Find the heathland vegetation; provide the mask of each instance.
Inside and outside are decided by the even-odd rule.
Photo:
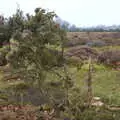
[[[15,14],[14,14],[8,18],[4,18],[4,16],[0,16],[0,120],[69,120],[120,120],[120,92],[119,94],[120,86],[120,80],[119,82],[120,74],[120,32],[94,32],[90,32],[89,30],[85,30],[85,32],[67,32],[66,26],[61,26],[57,21],[53,21],[56,16],[55,12],[48,12],[44,9],[40,8],[36,8],[33,15],[29,14],[24,14],[21,9],[17,9]]]

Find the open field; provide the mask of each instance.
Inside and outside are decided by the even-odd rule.
[[[89,67],[87,61],[88,63],[89,56],[91,56],[95,62],[93,62],[92,84],[93,96],[98,97],[100,97],[102,102],[107,105],[114,106],[120,106],[120,70],[117,69],[112,67],[105,63],[98,63],[97,59],[100,54],[106,51],[114,51],[114,53],[109,55],[105,58],[110,59],[114,58],[117,56],[118,59],[111,62],[116,62],[114,63],[120,62],[120,58],[119,54],[118,52],[115,56],[115,51],[119,51],[120,53],[120,33],[106,32],[93,32],[89,33],[83,32],[78,32],[72,33],[74,32],[68,32],[67,35],[68,40],[65,47],[65,58],[68,57],[68,72],[72,79],[76,87],[80,89],[80,90],[83,95],[86,91],[86,80],[88,76],[88,69]],[[47,102],[49,102],[49,96],[46,95],[52,94],[55,97],[57,102],[61,102],[64,98],[63,91],[59,89],[61,81],[59,77],[55,74],[51,72],[52,73],[46,73],[46,80],[48,87],[47,93],[44,96],[39,93],[38,89],[34,88],[28,90],[27,93],[28,95],[24,96],[24,103],[31,103],[36,105],[43,104]],[[7,88],[14,84],[15,85],[19,84],[21,81],[18,80],[17,77],[11,76],[13,75],[8,73],[11,73],[9,69],[4,67],[0,67],[2,68],[0,72],[0,90],[3,91]],[[9,102],[9,100],[12,100],[10,96],[5,96],[1,91],[0,96],[1,101],[3,98]],[[62,68],[58,69],[56,70],[59,74],[64,76],[64,72]],[[60,51],[62,49],[59,47],[55,47],[54,45],[52,46],[48,46],[48,48],[55,49]],[[15,103],[20,102],[20,98],[18,97],[17,96],[14,100]],[[85,61],[81,68],[79,68],[79,63]],[[9,75],[11,78],[8,82],[5,78],[9,79]],[[5,68],[8,72],[1,71]],[[1,104],[4,103],[2,100]],[[8,90],[7,92],[12,92]],[[50,85],[52,84],[52,88]],[[119,67],[119,65],[116,66]]]
[[[120,105],[120,101],[119,86],[120,82],[119,81],[120,75],[120,71],[118,71],[115,69],[109,68],[108,66],[100,65],[95,63],[95,71],[93,74],[93,88],[95,96],[99,96],[105,99],[106,100],[108,100],[109,104],[116,104]],[[120,45],[116,45],[110,46],[112,45],[98,46],[86,46],[82,44],[75,44],[77,45],[70,46],[65,48],[65,54],[67,53],[71,54],[69,55],[73,54],[72,59],[77,58],[78,63],[80,57],[86,60],[87,60],[89,55],[93,55],[96,59],[96,55],[100,55],[98,54],[104,51],[115,50],[120,50]],[[114,44],[116,44],[116,40],[119,40],[120,42],[120,33],[106,32],[92,32],[90,33],[89,33],[91,37],[91,40],[101,40],[101,41],[105,40],[109,41],[110,40],[114,40]],[[70,70],[69,69],[70,73],[74,74],[74,78],[76,82],[77,86],[84,86],[84,80],[86,79],[87,71],[87,64],[85,65],[83,65],[82,69],[77,72],[76,73],[76,68],[74,65]],[[88,40],[89,38],[88,34],[85,32],[69,32],[68,34],[67,32],[68,43],[72,41],[74,44],[74,40],[76,40],[76,38],[79,42],[85,40],[85,39]],[[6,75],[10,72],[6,73],[0,72],[1,85],[0,85],[2,90],[12,84],[12,79],[8,82],[8,85],[6,80],[4,83],[3,76],[8,76]],[[58,78],[55,76],[48,75],[48,80],[51,81],[54,79],[52,78],[56,78],[55,82]],[[86,48],[89,47],[89,51],[86,55]],[[14,80],[17,78],[13,79],[14,85],[15,84]],[[54,49],[54,46],[52,46],[52,49]],[[17,81],[16,84],[20,82],[18,81]],[[73,63],[70,60],[71,64]],[[61,49],[59,48],[58,48],[59,50]],[[75,55],[76,52],[76,57]],[[76,61],[75,64],[77,63]],[[85,50],[84,48],[85,46]],[[75,75],[74,73],[75,71]],[[8,71],[8,68],[7,69]]]
[[[91,33],[83,32],[69,32],[67,33],[68,39],[68,43],[70,43],[68,46],[68,53],[70,53],[70,50],[74,55],[71,57],[76,57],[80,58],[79,56],[85,52],[81,52],[80,48],[84,46],[90,47],[92,49],[98,52],[98,54],[103,52],[106,51],[119,51],[120,53],[120,33],[118,32],[89,32]],[[120,75],[120,71],[110,68],[107,66],[95,64],[94,67],[95,67],[95,71],[93,74],[93,87],[94,95],[103,98],[103,102],[104,101],[108,104],[114,104],[120,105],[120,100],[119,87],[120,83],[119,81]],[[84,67],[77,73],[76,81],[78,86],[83,86],[82,89],[84,89],[85,80],[86,78],[85,76],[87,75],[86,66],[82,66]],[[87,45],[88,42],[92,42],[90,41],[98,41],[100,42],[96,45],[95,46]],[[99,46],[104,40],[105,44],[100,46]],[[72,52],[76,49],[76,56],[75,53],[75,52]],[[120,61],[120,55],[119,57],[118,55],[119,59],[118,61]],[[110,56],[112,57],[112,53]],[[116,57],[114,56],[113,56],[114,58]]]

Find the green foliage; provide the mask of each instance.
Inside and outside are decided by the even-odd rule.
[[[24,23],[25,17],[24,19],[23,12],[19,9],[17,9],[16,14],[15,14],[11,17],[8,18],[8,22],[6,23],[8,23],[8,27],[11,33],[11,35],[12,35],[14,31],[18,30],[18,29],[22,31],[24,28]]]
[[[10,38],[9,30],[8,25],[4,24],[0,24],[0,49],[4,44],[8,43],[8,42]]]
[[[22,11],[18,9],[15,15],[12,15],[14,16],[10,18],[9,24],[11,25],[12,29],[14,32],[12,39],[10,41],[10,51],[6,56],[7,60],[10,64],[11,68],[12,68],[17,71],[20,71],[20,75],[21,73],[24,77],[22,78],[27,82],[32,82],[39,86],[39,87],[42,86],[45,76],[46,72],[45,74],[46,69],[48,71],[55,66],[59,66],[60,65],[61,57],[61,53],[60,53],[57,51],[52,50],[47,47],[48,43],[50,45],[57,45],[62,46],[63,43],[65,39],[65,32],[59,28],[59,27],[53,20],[54,16],[55,18],[55,13],[53,12],[46,12],[44,9],[38,8],[35,9],[35,14],[33,15],[26,14],[28,15],[24,16]]]
[[[7,64],[6,56],[10,49],[8,48],[10,48],[9,45],[6,45],[1,48],[0,49],[0,65],[2,66]]]

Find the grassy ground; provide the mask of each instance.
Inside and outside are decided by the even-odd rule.
[[[106,71],[99,71],[94,75],[93,80],[93,88],[95,96],[99,96],[102,97],[107,104],[112,104],[110,105],[115,104],[120,105],[120,86],[119,88],[120,84],[120,80],[119,82],[120,75],[119,73],[120,71],[108,70]]]
[[[93,79],[92,77],[93,83],[93,90],[94,96],[98,96],[102,98],[102,100],[108,104],[112,105],[113,104],[120,105],[120,71],[116,71],[106,67],[102,65],[95,65],[95,72],[93,74]],[[85,91],[85,81],[87,78],[87,72],[88,66],[86,65],[84,65],[83,68],[78,71],[77,71],[75,67],[70,67],[69,70],[71,75],[75,81],[76,85],[81,88],[81,90]],[[102,33],[98,32],[96,33],[91,33],[92,38],[97,39],[97,38],[100,39],[100,37],[106,35],[106,38],[112,37],[113,35],[113,38],[115,33],[112,33],[112,36],[111,35],[111,33]],[[99,51],[99,52],[105,50],[110,50],[108,49],[116,50],[120,49],[120,48],[119,44],[118,46],[113,46],[99,47],[92,47],[95,49]],[[0,72],[0,89],[3,89],[9,86],[13,82],[3,82],[1,81],[2,77],[2,74]],[[84,33],[80,32],[82,33],[68,33],[68,38],[72,36],[79,35],[81,38],[84,37],[87,39],[88,39],[87,33]],[[50,74],[47,78],[48,81],[56,81],[57,78],[58,80],[57,76]],[[50,46],[47,47],[49,48],[59,50],[61,50],[60,47]],[[66,48],[65,50],[69,49],[70,48]],[[59,72],[62,74],[62,73],[60,70]],[[116,39],[118,39],[117,37]],[[15,85],[15,82],[14,83]],[[17,85],[17,82],[16,83]]]
[[[113,70],[109,68],[107,68],[101,65],[95,65],[95,72],[94,72],[92,77],[93,85],[93,92],[94,96],[98,96],[101,97],[104,102],[111,105],[120,105],[120,86],[119,88],[120,84],[120,80],[119,82],[120,75],[120,71]],[[76,75],[76,82],[77,86],[79,86],[83,92],[84,90],[85,92],[85,86],[87,85],[85,85],[87,77],[87,69],[86,69],[87,67],[86,66],[82,68]]]
[[[103,65],[99,65],[95,64],[92,66],[94,67],[94,71],[92,75],[92,83],[93,91],[93,95],[101,98],[103,102],[104,102],[108,105],[120,105],[120,78],[119,80],[120,76],[120,71],[115,70],[111,68],[109,68]],[[80,88],[82,93],[85,93],[86,89],[87,85],[86,87],[86,83],[88,72],[88,65],[86,64],[79,70],[77,70],[77,68],[72,66],[68,68],[69,74],[72,78],[75,83],[76,86]],[[54,80],[52,79],[56,77],[51,75],[49,76],[49,80]],[[60,69],[59,74],[60,72],[62,76],[62,73]]]
[[[102,65],[95,65],[95,73],[94,71],[92,79],[93,83],[93,92],[94,96],[97,96],[101,97],[104,102],[111,105],[120,105],[120,71],[114,70],[110,68],[108,68]],[[95,40],[103,40],[111,43],[111,45],[107,46],[99,47],[91,47],[99,52],[110,50],[120,50],[120,45],[118,44],[117,44],[120,40],[120,33],[114,32],[90,32],[88,37],[88,33],[86,32],[71,32],[66,35],[68,35],[68,39],[74,41],[73,39],[82,40],[90,40],[88,39]],[[76,78],[75,78],[77,86],[79,86],[84,92],[85,88],[85,81],[87,78],[87,70],[88,66],[86,65],[76,74]],[[113,47],[112,43],[114,43],[114,45]],[[74,47],[76,47],[75,45]]]

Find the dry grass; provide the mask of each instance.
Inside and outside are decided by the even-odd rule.
[[[100,40],[104,41],[107,45],[120,45],[120,32],[90,32],[88,35],[88,32],[68,32],[67,35],[67,37],[70,43],[74,45],[79,45],[84,44],[89,41],[92,40]]]
[[[90,38],[95,40],[100,39],[120,39],[120,32],[90,32],[89,34]],[[88,33],[86,32],[68,32],[67,34],[68,38],[76,37],[83,38],[89,38],[88,35]]]

